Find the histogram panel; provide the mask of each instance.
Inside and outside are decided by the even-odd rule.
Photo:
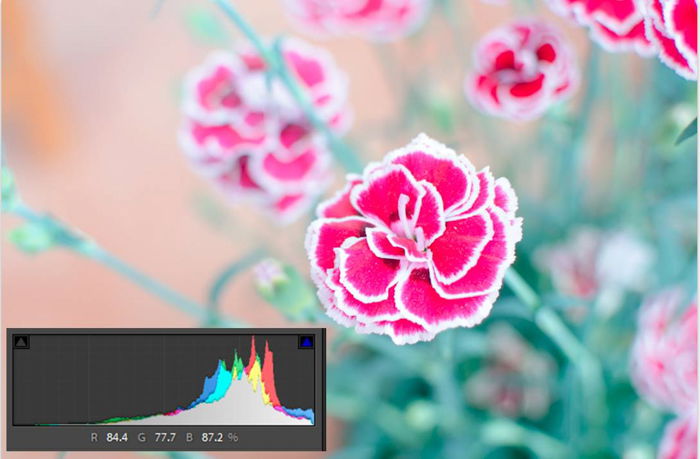
[[[31,349],[18,351],[15,360],[15,425],[80,424],[129,422],[133,423],[225,425],[286,424],[313,423],[313,375],[314,369],[313,352],[297,349],[297,336],[216,335],[203,337],[195,335],[177,336],[132,335],[127,338],[118,335],[102,336],[88,335],[80,336],[36,335],[31,338]],[[276,384],[276,378],[283,382]]]
[[[319,394],[323,379],[319,375],[319,350],[314,344],[314,334],[282,333],[199,332],[190,330],[186,333],[32,333],[26,335],[27,346],[17,345],[15,335],[8,336],[8,341],[15,344],[10,351],[12,391],[8,394],[12,402],[8,419],[13,427],[35,427],[41,429],[66,427],[147,429],[153,427],[223,426],[312,428],[318,423],[321,408]],[[228,438],[238,438],[238,433],[228,432]]]

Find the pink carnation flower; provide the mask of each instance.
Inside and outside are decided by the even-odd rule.
[[[311,32],[321,36],[328,35],[345,35],[349,34],[358,35],[374,41],[389,41],[405,36],[416,30],[424,21],[428,13],[431,1],[427,0],[284,0],[285,7],[290,16],[300,27],[305,32]]]
[[[647,301],[640,311],[637,335],[633,345],[631,357],[631,375],[638,392],[647,400],[658,407],[678,413],[696,412],[697,406],[697,305],[695,301],[683,312],[679,311],[684,294],[680,289],[672,289],[663,292]]]
[[[645,28],[647,38],[656,46],[660,59],[684,78],[692,80],[697,80],[698,51],[697,46],[697,0],[641,0],[646,9]]]
[[[514,262],[515,244],[521,239],[521,218],[516,218],[517,198],[506,178],[495,179],[487,168],[477,172],[469,161],[422,133],[407,146],[388,154],[382,162],[368,165],[362,176],[350,175],[344,189],[318,207],[318,219],[311,224],[307,233],[306,247],[311,261],[311,274],[329,316],[345,326],[354,326],[359,332],[387,334],[398,344],[430,340],[440,331],[457,326],[474,327],[487,316],[498,295],[506,269]]]
[[[305,211],[326,186],[330,177],[330,158],[325,143],[314,131],[291,95],[279,80],[269,78],[262,58],[248,46],[231,53],[222,51],[212,54],[203,64],[188,74],[183,107],[186,118],[180,132],[180,143],[196,168],[209,178],[234,200],[251,200],[283,222],[291,221]],[[283,43],[283,54],[288,65],[310,97],[318,113],[335,129],[342,132],[349,127],[350,113],[347,107],[347,78],[337,67],[331,56],[323,50],[291,38]]]
[[[481,39],[477,46],[474,57],[474,72],[466,78],[465,87],[467,96],[474,106],[489,114],[515,120],[527,120],[539,117],[552,103],[565,99],[576,88],[578,81],[578,73],[572,52],[557,30],[542,22],[534,20],[521,20],[496,29]]]
[[[590,28],[591,37],[608,51],[634,51],[641,55],[646,56],[652,55],[655,50],[653,43],[646,37],[644,21],[644,12],[636,0],[549,0],[550,5],[554,11],[563,16],[572,18],[581,25]]]
[[[658,453],[658,459],[697,459],[698,435],[697,417],[695,413],[692,413],[679,417],[668,423],[665,429]]]

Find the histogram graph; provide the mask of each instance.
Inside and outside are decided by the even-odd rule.
[[[239,432],[251,428],[313,428],[318,424],[323,406],[320,396],[324,378],[318,378],[325,368],[313,340],[322,341],[317,328],[310,334],[270,332],[252,333],[189,330],[185,333],[58,333],[32,333],[26,335],[26,347],[14,336],[7,341],[15,343],[11,352],[12,381],[10,421],[13,427],[31,427],[39,429],[83,427],[87,429],[117,429],[186,428],[191,438],[198,427],[240,427],[238,431],[225,430],[227,438],[240,438]]]

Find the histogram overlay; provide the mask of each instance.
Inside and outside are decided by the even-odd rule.
[[[230,425],[309,426],[315,423],[314,388],[314,349],[298,349],[298,335],[225,335],[32,335],[31,350],[15,351],[13,424],[38,426],[75,424],[92,425]]]

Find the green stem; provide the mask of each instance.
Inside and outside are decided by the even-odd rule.
[[[261,247],[254,250],[242,258],[235,261],[228,266],[218,275],[209,291],[207,306],[207,324],[215,326],[221,324],[220,299],[225,287],[239,274],[243,271],[249,268],[265,256],[265,252]]]
[[[126,278],[145,290],[182,311],[202,321],[210,317],[206,307],[183,296],[161,283],[137,270],[105,250],[91,240],[49,215],[41,215],[21,202],[8,211],[31,223],[39,226],[50,232],[56,243],[89,258],[99,262]],[[231,327],[240,327],[240,323],[229,318],[221,318],[219,322],[223,325]]]
[[[212,0],[222,11],[250,41],[267,64],[269,73],[278,78],[286,87],[313,126],[322,133],[331,151],[340,164],[349,172],[358,172],[362,171],[362,165],[355,153],[346,143],[342,141],[323,119],[319,116],[310,100],[288,68],[280,52],[280,43],[278,39],[273,45],[274,52],[267,46],[255,31],[230,3],[225,0]]]
[[[481,429],[481,437],[485,443],[496,446],[517,446],[526,447],[536,454],[537,457],[548,458],[574,457],[570,447],[558,440],[540,431],[531,428],[525,427],[509,419],[501,418],[488,421]]]
[[[504,279],[508,286],[518,298],[534,312],[536,312],[542,305],[540,298],[536,292],[530,286],[520,275],[515,269],[511,268],[506,271]]]
[[[572,147],[570,153],[562,155],[562,169],[560,173],[560,184],[567,193],[562,193],[564,200],[564,209],[574,215],[580,211],[580,204],[583,176],[581,169],[583,161],[583,154],[586,147],[584,138],[587,134],[595,100],[598,93],[599,79],[598,71],[600,56],[600,52],[597,45],[591,45],[586,64],[586,76],[583,80],[587,82],[585,91],[578,114],[575,120],[569,143]]]
[[[539,296],[515,270],[511,268],[506,273],[505,282],[517,297],[530,308],[533,314],[535,323],[542,332],[546,335],[557,345],[569,362],[577,368],[587,403],[587,418],[594,431],[594,435],[600,435],[608,415],[605,400],[605,385],[602,367],[598,360],[581,342],[553,310],[543,305]],[[596,442],[601,439],[595,438]]]

